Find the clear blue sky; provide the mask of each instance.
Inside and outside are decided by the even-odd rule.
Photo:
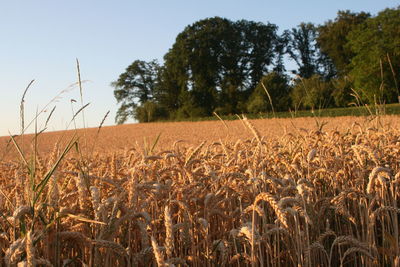
[[[0,6],[0,92],[0,136],[18,133],[20,128],[19,109],[20,102],[24,89],[32,79],[36,80],[25,97],[25,122],[31,121],[38,110],[39,111],[65,88],[77,81],[75,62],[76,57],[80,60],[82,80],[90,80],[82,85],[84,102],[90,102],[85,114],[88,127],[97,127],[107,111],[111,111],[105,125],[113,125],[117,106],[110,83],[118,78],[128,65],[136,59],[146,60],[159,59],[162,63],[162,57],[172,45],[178,33],[182,31],[186,25],[207,17],[220,16],[233,20],[244,19],[277,24],[280,31],[294,27],[302,22],[311,22],[320,24],[330,19],[334,19],[338,10],[365,11],[375,14],[385,8],[398,6],[400,1],[378,0],[338,0],[334,1],[300,0],[273,1],[246,0],[178,0],[141,1],[79,0],[60,1],[48,0],[20,0],[16,1],[1,1]],[[47,130],[63,130],[72,117],[71,99],[79,100],[79,90],[73,88],[49,106],[49,112],[55,104],[57,107]],[[48,112],[38,120],[38,125],[43,127]],[[79,105],[75,102],[73,109],[78,111]],[[77,126],[83,126],[79,118]]]

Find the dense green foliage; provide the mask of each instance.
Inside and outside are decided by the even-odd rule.
[[[281,75],[276,72],[271,72],[262,78],[252,94],[249,99],[247,107],[247,111],[251,113],[260,113],[272,111],[286,111],[288,106],[289,106],[290,96],[289,97],[290,89],[287,77]]]
[[[138,103],[143,105],[154,98],[157,89],[159,77],[160,67],[156,61],[147,62],[138,60],[136,60],[127,68],[125,72],[120,75],[118,80],[111,84],[115,87],[114,94],[115,98],[121,105],[117,113],[116,120],[119,124],[125,122],[130,115],[138,119],[142,116],[136,114],[138,110]]]
[[[351,62],[351,69],[350,73],[354,80],[354,84],[355,88],[363,98],[363,100],[368,102],[379,101],[379,103],[391,103],[399,100],[399,89],[400,73],[399,69],[400,63],[400,7],[396,9],[387,9],[381,12],[375,17],[368,19],[348,35],[348,45],[355,54]]]
[[[274,68],[275,47],[277,42],[276,26],[271,24],[267,25],[243,20],[235,22],[217,17],[199,21],[185,28],[183,32],[179,34],[174,45],[165,57],[165,71],[164,76],[166,80],[163,86],[163,90],[176,94],[178,101],[173,104],[160,98],[160,104],[164,104],[174,113],[170,115],[178,117],[206,116],[211,115],[214,110],[224,114],[245,112],[245,102],[260,80],[269,70]]]
[[[360,13],[353,13],[349,11],[339,11],[337,17],[334,21],[330,20],[323,25],[319,26],[318,31],[317,43],[318,43],[322,52],[329,56],[329,57],[333,62],[337,72],[342,75],[348,74],[350,63],[355,54],[347,44],[347,35],[359,25],[363,23],[366,19],[370,17],[370,14],[362,12]]]
[[[187,26],[177,37],[174,44],[164,57],[164,63],[161,67],[156,61],[147,62],[136,60],[120,76],[113,84],[115,97],[120,105],[116,119],[118,123],[124,123],[130,116],[141,122],[171,119],[181,119],[211,116],[215,112],[221,115],[244,113],[258,113],[305,109],[318,109],[330,107],[343,107],[353,103],[392,103],[398,101],[400,74],[398,67],[400,63],[400,8],[384,10],[374,17],[367,13],[353,13],[349,11],[339,11],[337,17],[321,25],[303,23],[279,35],[277,25],[244,20],[234,21],[218,17],[204,19]],[[284,57],[295,62],[298,68],[287,73],[284,63]]]
[[[316,26],[310,23],[302,23],[296,28],[285,31],[283,35],[286,46],[286,52],[292,60],[294,60],[298,66],[298,70],[293,73],[307,79],[316,74],[322,75],[330,78],[333,74],[333,66],[330,59],[325,54],[321,53],[317,39],[318,34]]]
[[[319,75],[316,74],[307,79],[298,79],[292,89],[291,98],[293,102],[293,106],[296,110],[300,108],[322,109],[332,106],[332,97],[333,87],[331,81],[326,81]]]

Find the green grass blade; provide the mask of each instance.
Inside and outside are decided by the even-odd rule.
[[[150,153],[152,153],[156,146],[160,138],[161,134],[161,131],[156,138],[150,150]]]
[[[61,161],[70,150],[75,144],[76,143],[75,136],[74,134],[74,138],[73,136],[70,141],[65,148],[63,152],[59,157],[56,162],[53,166],[47,173],[45,176],[35,188],[35,197],[33,203],[33,205],[35,205],[40,196],[48,182],[50,178],[53,174],[60,163]]]
[[[18,152],[21,157],[27,168],[29,173],[31,173],[31,170],[27,161],[21,149],[17,143],[15,139],[11,134],[12,133],[9,133],[12,141]]]

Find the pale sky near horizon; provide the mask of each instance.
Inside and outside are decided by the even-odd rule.
[[[77,0],[61,1],[37,0],[0,1],[0,36],[0,136],[20,133],[20,101],[25,88],[31,80],[36,79],[25,96],[25,124],[31,122],[37,111],[41,110],[49,103],[46,113],[42,114],[38,121],[39,130],[43,126],[50,110],[56,105],[56,109],[48,126],[48,131],[64,130],[75,112],[80,108],[79,90],[75,87],[60,95],[56,101],[51,102],[62,91],[77,81],[76,58],[80,60],[81,78],[88,81],[83,84],[83,101],[90,104],[85,110],[85,118],[88,127],[97,127],[108,110],[111,112],[104,125],[113,125],[117,106],[110,83],[118,78],[128,65],[137,59],[144,60],[158,59],[162,64],[162,58],[174,42],[176,37],[186,26],[204,18],[218,16],[234,20],[244,19],[275,24],[279,27],[279,32],[295,27],[302,22],[321,24],[330,19],[335,19],[338,10],[365,11],[374,15],[386,8],[393,8],[400,5],[399,1],[379,0],[341,0],[331,1],[303,0],[272,1],[206,0],[133,1]],[[80,116],[77,120],[77,127],[82,127]],[[79,101],[71,106],[71,98]],[[34,132],[33,125],[27,132]]]

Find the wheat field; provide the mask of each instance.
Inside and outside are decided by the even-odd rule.
[[[308,266],[400,266],[399,234],[400,164],[400,117],[386,117],[364,118],[247,120],[223,122],[137,124],[76,131],[47,133],[35,138],[29,135],[11,140],[7,137],[0,139],[1,154],[0,171],[0,260],[2,266]]]

